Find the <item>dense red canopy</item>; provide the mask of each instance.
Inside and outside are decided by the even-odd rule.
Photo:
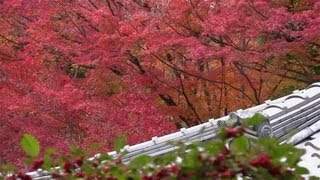
[[[314,1],[295,2],[260,0],[43,0],[0,0],[0,143],[0,158],[12,162],[23,155],[19,149],[19,141],[21,134],[27,132],[39,138],[43,147],[52,146],[64,151],[73,144],[85,147],[95,143],[103,143],[105,151],[111,147],[113,138],[118,134],[125,133],[129,135],[129,143],[133,143],[174,131],[178,127],[200,123],[212,116],[220,116],[222,111],[226,112],[239,107],[239,102],[245,106],[260,103],[273,92],[282,79],[264,77],[264,68],[268,68],[271,61],[295,52],[307,56],[306,47],[314,42],[320,31],[320,2]],[[258,64],[263,67],[258,73],[245,74],[243,68],[249,64]],[[238,103],[229,103],[228,96]],[[318,60],[311,56],[308,61]],[[274,63],[273,68],[278,64]]]

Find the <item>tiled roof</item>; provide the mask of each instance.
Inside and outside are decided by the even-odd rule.
[[[130,146],[128,145],[122,149],[128,152],[123,158],[123,162],[127,162],[140,155],[158,156],[178,149],[171,142],[182,142],[189,144],[195,141],[204,141],[209,140],[215,137],[218,128],[225,125],[227,120],[232,119],[240,124],[247,118],[252,116],[257,113],[260,113],[267,117],[268,121],[267,121],[255,129],[247,129],[246,135],[255,138],[266,136],[271,136],[277,138],[282,142],[286,142],[297,145],[300,148],[306,149],[307,153],[302,158],[301,166],[304,166],[310,170],[310,174],[320,176],[319,171],[320,173],[320,133],[316,134],[320,129],[320,81],[319,83],[315,83],[303,90],[298,90],[289,95],[273,100],[267,100],[263,104],[243,110],[241,109],[226,116],[218,119],[211,119],[207,122],[193,127],[180,129],[179,131],[171,134],[159,137],[154,137],[150,140],[142,143]],[[39,177],[39,173],[34,172],[29,173],[34,177]],[[118,153],[114,152],[110,152],[109,155],[116,157]],[[302,141],[306,139],[308,141]]]
[[[311,175],[315,176],[320,177],[320,132],[317,132],[317,133],[313,135],[306,140],[296,145],[296,147],[307,150],[306,151],[306,153],[301,157],[303,161],[299,162],[299,165],[305,167],[309,170],[310,174]]]

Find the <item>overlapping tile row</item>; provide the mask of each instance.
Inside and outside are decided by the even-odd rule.
[[[260,113],[266,116],[269,121],[262,125],[263,127],[259,129],[261,131],[256,133],[257,136],[271,136],[276,138],[281,141],[285,141],[290,143],[295,144],[301,141],[319,130],[320,130],[320,83],[316,83],[303,90],[299,91],[295,91],[290,95],[283,97],[273,101],[266,101],[267,106],[260,110],[255,113]],[[232,113],[231,117],[238,118],[240,122],[247,118],[253,115],[245,111],[237,111],[239,112]],[[247,132],[250,135],[254,135],[254,133]]]
[[[281,141],[296,144],[314,133],[320,129],[320,83],[314,83],[304,90],[300,90],[295,91],[291,94],[271,101],[269,100],[262,104],[243,110],[241,109],[226,116],[218,119],[211,119],[207,122],[193,127],[180,129],[180,131],[160,137],[154,137],[149,141],[130,146],[128,145],[121,150],[128,152],[122,159],[125,163],[136,157],[141,155],[158,156],[175,150],[179,148],[172,143],[176,142],[182,142],[186,144],[189,144],[196,141],[206,141],[215,137],[219,127],[224,125],[227,120],[234,119],[239,123],[243,123],[245,119],[252,116],[257,113],[260,113],[267,117],[267,121],[262,124],[256,129],[252,130],[248,129],[246,134],[252,138],[256,138],[264,136],[271,136],[280,139]],[[32,172],[29,174],[38,179],[41,178],[38,173]],[[114,151],[108,154],[114,157],[118,157],[117,153]]]
[[[176,149],[176,147],[171,142],[178,142],[191,143],[195,141],[205,141],[214,138],[218,128],[221,125],[230,118],[236,118],[241,123],[247,118],[252,116],[256,113],[260,113],[264,115],[268,118],[268,122],[261,125],[265,127],[258,129],[263,132],[253,132],[253,134],[265,136],[268,135],[275,137],[283,141],[294,138],[300,139],[298,140],[300,141],[304,139],[298,137],[306,133],[303,131],[319,123],[320,117],[320,83],[316,83],[303,90],[299,91],[295,91],[291,94],[272,101],[268,100],[263,104],[244,110],[239,110],[229,115],[215,120],[210,118],[209,122],[192,127],[180,129],[178,132],[160,137],[154,137],[149,141],[131,146],[126,146],[122,149],[129,153],[123,158],[124,162],[130,161],[131,159],[143,154],[151,156],[156,156],[167,153]],[[264,132],[267,127],[271,129],[270,134]],[[111,152],[110,155],[116,156],[116,152]],[[289,137],[296,133],[296,135],[291,138]],[[297,140],[292,142],[297,144]]]

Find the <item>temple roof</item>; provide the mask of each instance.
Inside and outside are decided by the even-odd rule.
[[[174,133],[159,137],[153,137],[151,140],[131,146],[127,145],[121,150],[129,152],[121,159],[125,163],[140,155],[158,156],[175,150],[179,148],[168,142],[182,142],[186,144],[190,144],[196,141],[205,141],[215,138],[218,128],[224,126],[232,119],[239,124],[243,123],[246,119],[258,113],[264,115],[267,119],[267,121],[254,130],[250,129],[246,129],[245,135],[254,138],[269,136],[276,138],[282,143],[286,142],[294,145],[299,148],[306,150],[306,154],[302,158],[300,165],[305,167],[310,170],[310,175],[316,176],[320,176],[320,90],[320,82],[311,85],[305,89],[295,91],[291,94],[277,99],[264,101],[264,103],[244,110],[241,109],[226,116],[218,119],[209,119],[208,122],[188,128],[183,128]],[[44,177],[35,172],[28,173],[38,179],[43,179]],[[109,155],[116,157],[117,153],[114,151],[109,153]]]

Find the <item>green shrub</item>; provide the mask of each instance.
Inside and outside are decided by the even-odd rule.
[[[115,159],[106,154],[100,154],[100,156],[90,160],[87,151],[83,151],[77,148],[72,148],[68,157],[58,157],[54,150],[48,150],[44,158],[34,157],[29,170],[35,170],[41,168],[49,172],[53,178],[66,179],[88,178],[91,179],[151,179],[210,179],[214,178],[227,179],[235,179],[240,177],[244,179],[301,179],[303,174],[308,174],[308,170],[297,165],[305,151],[288,144],[279,144],[276,139],[268,138],[263,138],[256,140],[250,139],[243,135],[244,130],[241,126],[234,128],[222,128],[216,139],[206,142],[197,142],[187,146],[182,143],[176,143],[175,146],[180,146],[179,150],[167,154],[159,157],[151,157],[143,155],[132,160],[128,165],[121,162],[121,156],[125,156],[125,151],[122,155]],[[23,141],[28,142],[28,149],[26,152],[31,155],[35,155],[38,148],[36,139],[25,134]],[[15,172],[11,177],[19,177],[22,179],[28,179],[29,177],[22,173]],[[4,169],[3,166],[2,171],[6,170],[3,176],[7,175],[12,169]],[[122,143],[117,139],[118,145]],[[24,139],[28,136],[29,140]],[[29,149],[37,149],[34,151]],[[58,166],[61,168],[53,168]],[[23,144],[23,149],[26,149]]]

